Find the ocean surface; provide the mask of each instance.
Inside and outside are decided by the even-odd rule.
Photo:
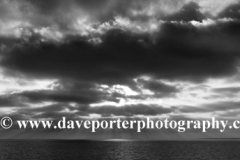
[[[240,160],[240,141],[41,141],[0,141],[0,160],[96,160],[161,160],[161,159],[165,160],[169,159],[173,160],[177,160],[182,159],[182,160],[191,159],[208,159],[217,160],[221,159],[226,160],[231,159],[236,160]]]

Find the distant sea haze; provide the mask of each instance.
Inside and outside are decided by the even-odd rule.
[[[24,140],[16,141],[4,140],[0,142],[0,160],[79,160],[92,160],[96,159],[101,160],[166,160],[184,160],[189,159],[220,160],[238,160],[240,156],[240,141],[232,141],[228,140],[220,141],[211,141],[207,140],[197,141],[126,141],[128,140],[120,141],[122,140],[114,141],[87,141],[89,140],[71,141],[67,140],[65,141],[61,140],[57,141],[42,141],[38,140],[32,141],[22,141]]]

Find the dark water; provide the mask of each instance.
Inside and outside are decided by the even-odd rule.
[[[0,141],[0,160],[61,160],[122,160],[150,160],[171,159],[175,160],[182,159],[213,159],[217,160],[221,159],[225,160],[232,159],[240,160],[240,141],[167,141],[147,142],[125,141],[54,141]]]

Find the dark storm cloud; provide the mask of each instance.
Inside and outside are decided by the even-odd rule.
[[[26,105],[28,104],[24,103],[23,98],[15,96],[9,95],[10,96],[5,95],[1,95],[3,96],[0,96],[0,108],[3,107],[17,107],[28,106]]]
[[[95,103],[101,100],[99,97],[88,96],[82,95],[78,95],[62,93],[55,92],[50,91],[46,91],[42,90],[44,91],[27,91],[20,94],[18,95],[26,98],[31,102],[40,102],[44,101],[59,102],[74,102],[84,104]],[[100,96],[100,93],[99,94]]]
[[[99,83],[114,84],[128,84],[132,78],[143,75],[149,75],[158,78],[179,80],[200,81],[210,77],[221,77],[230,75],[236,72],[240,48],[238,44],[240,38],[232,34],[232,28],[235,28],[235,32],[240,32],[237,28],[240,24],[237,22],[228,22],[231,24],[220,24],[217,26],[210,26],[207,30],[203,29],[199,29],[191,25],[187,25],[167,23],[161,26],[161,31],[155,35],[154,43],[148,34],[132,34],[131,32],[118,29],[110,30],[102,38],[103,42],[97,45],[93,45],[78,38],[69,38],[68,43],[57,45],[49,43],[41,43],[37,45],[26,44],[15,47],[10,51],[2,55],[1,65],[5,67],[34,77],[63,78],[70,78],[94,81]]]
[[[36,0],[25,0],[30,3],[34,6],[40,11],[41,11],[42,14],[49,14],[49,12],[53,12],[54,11],[59,7],[64,4],[64,0],[44,0],[40,1]],[[66,2],[65,5],[67,4]]]
[[[70,6],[73,5],[78,6],[83,8],[81,9],[94,9],[96,10],[104,8],[111,0],[100,0],[102,1],[94,0],[71,0],[67,1],[63,0],[44,0],[40,1],[36,0],[25,0],[30,3],[34,6],[43,14],[47,14],[52,13],[59,9],[59,8],[64,9],[69,9]],[[116,1],[112,3],[116,3],[118,1],[112,0],[114,1]]]
[[[233,4],[227,7],[220,13],[219,13],[218,17],[221,18],[229,18],[236,19],[240,20],[240,2],[239,2],[235,4]]]
[[[201,21],[205,19],[207,17],[202,13],[200,11],[200,7],[197,3],[193,2],[191,2],[187,4],[182,7],[181,10],[176,13],[175,13],[164,18],[160,18],[162,19],[170,21],[187,21],[185,22],[192,21]]]
[[[2,50],[8,46],[13,46],[13,45],[21,43],[21,40],[19,39],[7,37],[1,37],[0,35],[0,47],[1,45]],[[3,48],[2,48],[3,46],[5,47]]]

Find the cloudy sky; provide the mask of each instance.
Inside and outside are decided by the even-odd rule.
[[[149,117],[156,119],[162,119],[167,118],[175,120],[196,119],[208,119],[212,117],[229,120],[238,120],[240,113],[240,75],[239,71],[240,45],[240,3],[236,0],[120,0],[0,0],[0,117],[9,116],[14,120],[47,119],[57,120],[64,116],[70,119],[142,119]],[[0,130],[1,138],[86,138],[91,139],[106,138],[175,139],[227,137],[240,137],[238,130],[228,130],[223,133],[212,131],[203,134],[199,131],[190,130],[185,133],[178,133],[173,130],[147,130],[142,133],[137,133],[131,130],[101,130],[96,133],[92,134],[85,130],[63,131],[28,131],[13,129],[6,131]]]

